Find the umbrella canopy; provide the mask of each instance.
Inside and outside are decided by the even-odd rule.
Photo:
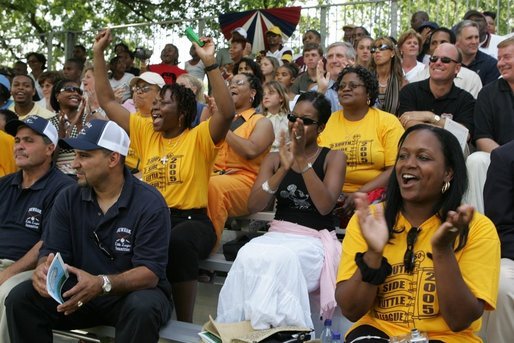
[[[231,39],[232,31],[239,27],[243,27],[247,32],[247,39],[252,45],[252,50],[255,54],[262,50],[266,50],[266,41],[265,37],[266,33],[272,26],[278,26],[281,30],[284,41],[291,36],[295,30],[300,18],[301,11],[301,7],[297,6],[295,7],[290,7],[266,9],[253,10],[241,12],[228,13],[219,15],[219,21],[222,32],[227,40]]]

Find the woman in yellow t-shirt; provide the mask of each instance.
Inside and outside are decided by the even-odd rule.
[[[344,315],[355,323],[346,336],[346,342],[381,342],[393,337],[406,335],[414,329],[427,334],[430,342],[463,343],[482,341],[475,333],[480,329],[481,317],[484,310],[494,310],[497,296],[500,261],[500,243],[493,223],[486,217],[477,212],[469,205],[460,205],[467,186],[467,177],[464,157],[457,140],[449,131],[428,125],[422,124],[409,128],[401,138],[394,172],[389,181],[385,207],[379,204],[369,208],[366,196],[360,192],[355,198],[357,210],[349,223],[343,243],[343,251],[337,278],[336,299]]]
[[[385,188],[395,160],[398,141],[404,130],[398,118],[393,115],[371,107],[376,101],[378,88],[377,80],[368,70],[361,66],[344,68],[337,80],[337,89],[339,100],[344,109],[332,113],[324,131],[320,135],[320,144],[329,148],[344,151],[347,156],[347,165],[345,181],[343,191],[344,200],[340,196],[340,201],[344,201],[342,209],[343,217],[349,218],[353,213],[354,208],[353,195],[356,191],[374,194]]]
[[[214,52],[214,45],[211,38],[202,38],[205,45],[201,48],[195,44],[196,50],[204,65],[212,87],[217,109],[210,119],[192,129],[192,123],[196,114],[196,100],[192,91],[178,84],[164,86],[154,101],[152,109],[152,121],[137,116],[133,116],[115,100],[113,92],[108,82],[104,52],[111,40],[110,29],[98,34],[93,48],[97,96],[108,117],[117,123],[129,133],[132,147],[142,162],[142,179],[157,188],[164,197],[170,209],[172,223],[167,272],[167,276],[172,285],[172,292],[178,320],[191,322],[196,294],[199,265],[199,261],[208,257],[216,242],[216,235],[212,224],[207,215],[207,188],[216,155],[216,149],[224,140],[234,116],[234,104],[215,61]]]

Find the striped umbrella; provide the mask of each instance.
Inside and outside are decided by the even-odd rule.
[[[262,50],[266,50],[266,42],[265,35],[267,30],[273,26],[277,26],[281,29],[284,41],[292,35],[295,30],[300,18],[301,11],[301,7],[291,7],[263,9],[229,13],[219,15],[219,21],[222,32],[227,40],[231,39],[231,33],[235,28],[242,27],[246,30],[248,35],[247,39],[252,45],[252,50],[255,54]]]

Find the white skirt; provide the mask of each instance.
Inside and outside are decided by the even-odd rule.
[[[271,232],[252,240],[239,251],[219,295],[217,315],[216,321],[228,323],[250,320],[254,329],[263,329],[288,325],[309,327],[313,327],[309,302],[309,293],[318,289],[320,276],[324,260],[324,250],[320,239],[287,233]]]

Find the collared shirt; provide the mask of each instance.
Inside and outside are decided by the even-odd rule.
[[[61,190],[74,183],[73,179],[65,175],[53,165],[48,172],[27,189],[22,188],[22,170],[6,176],[0,180],[0,258],[5,258],[16,261],[22,257],[40,240],[42,235],[48,228],[48,222],[55,198]]]
[[[494,58],[478,50],[474,60],[468,65],[462,64],[466,67],[471,70],[476,72],[480,76],[482,83],[484,86],[489,83],[494,81],[500,77],[499,71],[497,67],[497,60]]]
[[[459,72],[456,76],[454,80],[454,85],[468,92],[476,99],[480,90],[482,89],[482,83],[480,78],[477,73],[463,66],[462,65]],[[424,69],[417,73],[411,82],[411,83],[419,81],[424,80],[430,77],[429,68],[428,64]]]
[[[475,100],[471,94],[457,87],[453,83],[449,92],[440,98],[435,98],[430,89],[429,78],[422,81],[411,83],[402,88],[400,92],[400,107],[398,113],[400,115],[408,111],[430,111],[439,116],[444,113],[453,115],[453,120],[467,127],[471,134],[473,131],[473,113]]]
[[[311,79],[307,71],[305,71],[305,72],[299,75],[295,80],[290,89],[291,92],[297,94],[311,90],[309,88],[310,85],[318,83],[317,82],[317,81]]]
[[[513,92],[508,83],[503,79],[499,79],[484,87],[478,96],[476,103],[473,117],[474,119],[475,132],[473,136],[474,139],[489,138],[501,145],[514,140],[514,97]]]
[[[54,118],[56,114],[42,107],[36,103],[33,103],[34,105],[32,109],[27,114],[22,116],[17,113],[15,109],[15,103],[13,103],[9,108],[9,110],[13,111],[19,115],[19,120],[22,120],[29,116],[33,115],[37,115],[43,118],[48,119]]]
[[[64,262],[95,275],[104,274],[117,274],[141,266],[148,267],[159,279],[159,287],[167,292],[169,288],[166,278],[166,267],[168,260],[168,249],[171,226],[169,210],[163,198],[156,189],[138,180],[125,167],[124,172],[125,182],[119,198],[104,215],[98,204],[95,193],[91,187],[82,187],[77,184],[67,188],[56,198],[50,220],[50,229],[45,232],[43,245],[40,251],[40,257],[53,253],[60,252]],[[115,259],[111,259],[101,247],[102,247]],[[100,243],[96,242],[94,232],[98,237]]]

